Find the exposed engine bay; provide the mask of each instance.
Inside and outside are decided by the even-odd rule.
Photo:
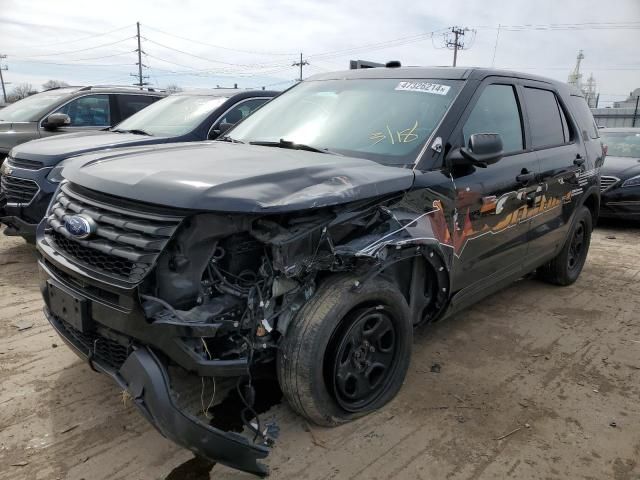
[[[355,291],[371,278],[383,273],[404,292],[416,323],[433,321],[446,306],[446,292],[436,287],[447,283],[446,260],[439,249],[429,247],[424,235],[431,230],[430,217],[412,211],[398,196],[344,206],[278,216],[200,214],[186,218],[159,258],[155,267],[138,288],[146,317],[150,322],[177,320],[194,324],[219,324],[215,336],[183,338],[195,354],[205,361],[220,362],[242,362],[245,370],[217,370],[234,379],[225,392],[219,388],[217,404],[229,391],[238,396],[246,407],[241,413],[244,425],[255,441],[265,445],[273,444],[272,426],[262,426],[255,410],[256,392],[252,384],[255,378],[270,378],[276,382],[274,365],[279,347],[297,313],[312,296],[322,279],[339,272],[355,273],[360,280],[352,283]],[[201,397],[208,397],[207,389],[203,380]],[[207,408],[203,403],[201,414],[208,415]],[[423,285],[418,293],[415,285]]]

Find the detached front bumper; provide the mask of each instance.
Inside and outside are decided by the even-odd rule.
[[[92,368],[111,377],[119,386],[130,394],[139,410],[160,433],[174,442],[207,459],[247,472],[263,477],[268,474],[267,467],[257,462],[268,455],[269,449],[265,446],[253,444],[246,438],[234,432],[227,432],[214,428],[188,413],[178,408],[172,396],[170,382],[166,366],[152,350],[142,346],[134,348],[117,371],[113,366],[94,355],[95,349],[87,348],[78,338],[73,336],[60,320],[51,314],[45,306],[45,315],[53,327],[65,342],[82,358],[88,361]]]
[[[35,239],[36,231],[38,224],[36,223],[30,223],[19,217],[10,215],[8,216],[3,216],[3,211],[0,206],[0,224],[4,224],[7,228],[3,231],[6,236],[21,236],[30,239]]]

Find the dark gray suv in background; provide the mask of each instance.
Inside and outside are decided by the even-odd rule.
[[[61,172],[65,160],[89,152],[128,147],[171,143],[201,141],[218,137],[228,128],[237,123],[275,96],[277,92],[260,90],[208,89],[174,94],[135,114],[111,129],[96,131],[86,131],[32,141],[12,149],[4,164],[0,168],[0,224],[6,224],[5,235],[20,235],[29,241],[33,239],[37,225],[42,218],[54,192],[62,179]]]
[[[51,89],[25,98],[0,110],[0,165],[13,146],[29,141],[57,134],[100,129],[111,127],[166,95],[166,93],[147,88],[141,90],[137,87],[97,86],[86,86],[84,87],[67,87]]]

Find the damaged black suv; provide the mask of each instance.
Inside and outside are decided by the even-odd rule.
[[[333,426],[364,415],[388,403],[400,389],[410,361],[413,327],[442,319],[534,270],[541,279],[564,286],[575,282],[584,264],[599,206],[599,168],[604,158],[601,143],[587,134],[594,124],[580,92],[555,81],[523,74],[484,69],[375,68],[314,76],[289,90],[237,125],[221,141],[91,153],[71,161],[37,234],[46,315],[53,327],[94,369],[111,375],[161,433],[206,458],[262,476],[268,472],[257,460],[266,457],[276,429],[259,421],[257,380],[272,379],[295,411],[318,425]],[[245,433],[221,429],[215,405],[232,395],[241,406]]]

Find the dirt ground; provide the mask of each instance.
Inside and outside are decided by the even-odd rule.
[[[608,224],[596,230],[585,270],[576,285],[560,289],[531,279],[522,280],[445,323],[416,331],[413,359],[407,380],[398,397],[381,411],[335,430],[308,426],[282,402],[265,416],[278,419],[281,435],[268,461],[274,479],[505,479],[640,479],[640,229]],[[121,392],[109,379],[95,373],[64,346],[42,316],[34,249],[19,239],[0,237],[0,479],[149,479],[172,480],[248,479],[252,476],[194,459],[192,454],[161,437],[134,409],[123,403]]]

